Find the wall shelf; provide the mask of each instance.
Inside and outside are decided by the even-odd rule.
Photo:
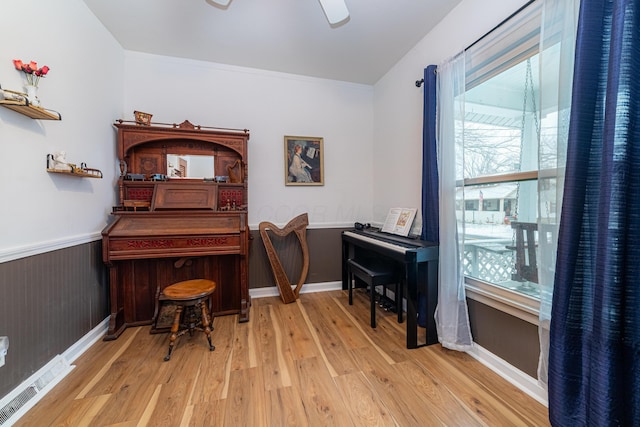
[[[55,162],[53,154],[47,154],[47,173],[55,173],[73,176],[83,178],[103,178],[102,172],[98,169],[88,168],[84,162],[78,167],[74,164],[63,162]],[[55,167],[60,166],[62,167]]]
[[[96,169],[82,169],[74,168],[71,170],[63,170],[47,168],[47,172],[52,173],[56,173],[68,175],[77,177],[86,178],[102,178],[102,172]]]
[[[74,164],[55,160],[53,154],[47,154],[47,172],[52,173],[60,173],[64,175],[70,175],[79,178],[102,178],[102,172],[100,169],[88,168],[86,163],[82,162],[79,167]]]
[[[60,113],[30,104],[28,100],[22,101],[4,100],[0,100],[0,106],[10,109],[33,119],[48,120],[61,120],[61,116]]]

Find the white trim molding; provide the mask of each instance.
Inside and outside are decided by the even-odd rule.
[[[0,425],[11,426],[21,417],[25,414],[76,367],[72,363],[89,348],[107,333],[109,317],[105,319],[69,348],[61,355],[56,356],[17,387],[0,400]]]
[[[534,399],[548,408],[548,392],[539,384],[537,380],[475,343],[474,344],[472,350],[468,351],[467,353],[509,382],[514,385]]]
[[[65,351],[62,355],[58,355],[19,386],[0,400],[0,409],[10,404],[12,400],[17,399],[28,389],[38,389],[22,405],[16,412],[12,413],[7,421],[10,426],[38,402],[41,398],[76,367],[71,364],[89,348],[106,334],[109,318],[107,318]],[[542,404],[548,407],[548,396],[546,390],[541,387],[536,380],[477,344],[474,343],[473,349],[467,352],[471,356],[536,400]],[[308,293],[338,290],[342,289],[342,283],[338,281],[304,284],[301,293]],[[279,296],[278,288],[274,286],[259,288],[254,288],[249,290],[251,297],[256,298]],[[47,383],[42,383],[45,378]]]
[[[309,293],[329,291],[338,290],[342,290],[342,282],[338,281],[333,282],[327,282],[304,284],[299,293]],[[278,296],[280,295],[278,288],[275,286],[269,286],[271,287],[251,288],[249,291],[251,298],[258,298]]]
[[[474,300],[518,318],[537,326],[539,323],[539,315],[540,301],[538,299],[497,286],[491,284],[478,281],[471,282],[467,281],[465,286],[466,296],[470,299]]]
[[[52,251],[100,240],[102,237],[101,232],[94,232],[85,234],[65,237],[65,238],[33,243],[28,245],[0,250],[0,263],[11,261]]]
[[[95,241],[101,240],[102,236],[100,231],[94,232],[45,241],[36,242],[26,245],[3,249],[0,249],[0,263],[6,262],[70,247]],[[339,229],[352,227],[354,223],[337,222],[335,223],[320,223],[310,224],[306,229]],[[250,230],[255,231],[259,229],[259,224],[250,224]],[[284,227],[285,223],[280,226]]]

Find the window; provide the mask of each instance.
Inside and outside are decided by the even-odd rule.
[[[478,201],[476,200],[464,200],[465,210],[468,211],[477,211],[478,209]]]
[[[554,185],[553,180],[546,180],[541,169],[555,163],[545,146],[555,143],[554,131],[557,120],[557,106],[540,104],[540,40],[541,8],[538,2],[534,2],[471,47],[466,52],[465,92],[460,100],[464,106],[464,119],[456,123],[456,156],[458,164],[457,219],[464,236],[464,270],[467,289],[472,291],[480,289],[483,295],[491,295],[530,307],[532,314],[540,297],[537,273],[537,261],[540,256],[538,225],[555,221],[555,201],[544,202],[538,199],[545,189]],[[554,90],[552,85],[544,90]]]
[[[499,208],[501,200],[499,199],[493,199],[487,200],[485,199],[482,201],[483,205],[482,211],[497,211],[501,210]],[[500,220],[499,217],[498,220]]]

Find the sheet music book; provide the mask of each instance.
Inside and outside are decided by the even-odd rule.
[[[415,208],[391,208],[380,231],[407,237],[409,233],[416,215],[417,209]]]

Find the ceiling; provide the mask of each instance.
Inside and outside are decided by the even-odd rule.
[[[122,46],[127,50],[262,69],[365,84],[374,84],[442,19],[461,0],[345,0],[350,13],[349,19],[334,28],[328,23],[318,0],[233,0],[225,9],[209,0],[83,0]]]

